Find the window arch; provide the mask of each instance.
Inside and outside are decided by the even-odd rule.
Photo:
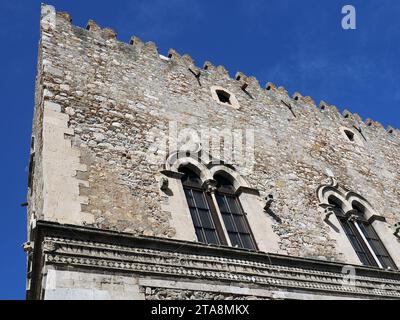
[[[231,245],[238,248],[257,250],[256,243],[236,192],[233,182],[228,178],[220,173],[215,174],[213,179],[202,181],[199,175],[189,166],[181,166],[178,171],[182,174],[181,180],[187,202],[197,238],[199,242],[217,245]]]
[[[194,171],[187,167],[179,168],[179,170],[183,175],[181,179],[185,194],[198,241],[203,243],[220,245],[222,244],[226,244],[226,241],[210,195],[206,193],[203,187],[203,184],[200,178]]]
[[[233,246],[243,248],[255,250],[256,246],[253,236],[239,200],[235,193],[235,189],[232,182],[224,176],[218,174],[213,177],[217,182],[217,189],[215,195],[217,202],[220,211],[230,240]]]
[[[351,128],[345,127],[341,127],[340,129],[342,133],[342,134],[346,139],[348,141],[351,143],[361,146],[363,146],[363,140],[360,136],[360,133],[355,130]]]
[[[166,176],[171,184],[168,190],[172,201],[165,206],[168,211],[175,210],[173,217],[173,222],[177,228],[178,236],[183,239],[191,241],[196,239],[200,242],[210,244],[231,246],[251,250],[267,250],[265,242],[259,240],[260,234],[265,232],[265,228],[259,227],[252,217],[255,216],[264,218],[263,206],[258,206],[259,193],[249,185],[245,178],[240,175],[233,166],[225,164],[213,158],[200,147],[197,152],[190,153],[179,151],[170,154],[161,173]],[[183,223],[194,223],[183,231]],[[249,222],[245,212],[244,207],[249,213]],[[274,242],[270,247],[276,250]],[[250,229],[254,229],[255,235]],[[256,243],[254,235],[257,237]],[[225,200],[225,208],[223,206]],[[231,222],[235,219],[235,223]]]
[[[343,205],[336,197],[330,196],[328,201],[332,208],[344,231],[362,264],[370,266],[378,266],[370,251],[366,245],[366,243],[357,229],[355,220],[350,220],[346,215],[344,210],[342,209]]]
[[[378,217],[370,214],[371,209],[365,199],[358,195],[339,186],[333,178],[332,185],[320,186],[317,193],[321,201],[320,206],[324,208],[328,218],[331,213],[334,213],[348,239],[362,264],[366,266],[371,266],[375,267],[397,269],[395,264],[389,253],[372,225],[373,217]]]
[[[349,141],[354,142],[354,133],[352,131],[345,129],[344,132],[349,140]]]
[[[372,225],[367,221],[365,216],[366,208],[360,203],[354,200],[352,203],[353,212],[356,218],[353,222],[358,225],[360,233],[367,243],[369,248],[373,254],[374,259],[380,267],[396,269],[395,264],[384,245],[380,239]]]

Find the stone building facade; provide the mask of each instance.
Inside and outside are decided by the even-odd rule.
[[[86,29],[74,26],[69,13],[57,12],[53,6],[42,5],[41,19],[28,193],[28,242],[24,245],[28,258],[27,299],[305,299],[400,298],[400,246],[399,231],[400,209],[400,131],[392,128],[385,129],[375,121],[362,119],[348,110],[340,114],[335,106],[322,102],[317,106],[311,98],[296,92],[291,98],[284,88],[268,83],[264,89],[256,79],[238,72],[233,79],[223,66],[214,66],[208,61],[200,69],[189,55],[181,55],[171,49],[166,56],[159,54],[154,43],[133,37],[130,44],[118,42],[114,31],[89,21]]]

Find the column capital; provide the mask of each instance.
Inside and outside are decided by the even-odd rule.
[[[203,187],[206,191],[206,192],[211,193],[215,193],[217,189],[217,181],[213,179],[209,179],[205,181],[204,180]]]

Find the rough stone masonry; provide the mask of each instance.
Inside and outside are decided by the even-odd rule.
[[[260,252],[299,258],[316,259],[331,266],[341,264],[361,265],[343,232],[336,230],[327,222],[316,193],[317,188],[333,179],[345,190],[361,195],[384,221],[374,221],[395,263],[400,266],[400,243],[393,226],[400,221],[400,132],[371,120],[364,121],[356,114],[346,111],[340,114],[335,106],[322,102],[316,105],[312,99],[295,92],[291,98],[285,89],[269,83],[263,88],[256,79],[238,72],[233,79],[223,66],[214,66],[208,61],[200,69],[189,55],[181,55],[172,49],[164,56],[158,52],[155,44],[133,37],[129,44],[118,41],[112,29],[99,27],[94,21],[89,21],[86,29],[74,26],[69,13],[57,12],[52,6],[42,5],[42,11],[30,164],[28,222],[29,253],[28,280],[36,279],[35,290],[43,294],[27,296],[33,298],[63,298],[87,296],[93,298],[151,298],[155,295],[174,298],[219,296],[222,300],[228,296],[274,298],[261,290],[249,292],[244,289],[256,285],[236,285],[240,290],[230,284],[208,281],[214,289],[174,285],[162,287],[162,280],[152,287],[151,282],[139,284],[149,278],[120,271],[95,271],[95,267],[86,267],[84,272],[70,266],[77,261],[43,259],[49,243],[66,236],[37,236],[39,222],[106,232],[110,234],[188,243],[198,246],[179,181],[167,169],[166,160],[174,150],[157,147],[165,143],[178,143],[170,140],[171,122],[180,130],[187,129],[198,131],[209,129],[211,136],[225,130],[243,132],[250,129],[254,134],[253,160],[251,170],[246,171],[238,156],[224,162],[252,192],[240,194],[240,198]],[[230,94],[231,103],[219,102],[214,87]],[[221,159],[220,144],[210,146],[208,152],[212,158]],[[270,194],[275,198],[270,210],[264,210],[265,197]],[[160,181],[165,181],[171,192],[160,189]],[[97,242],[88,237],[79,240]],[[33,285],[28,284],[28,292],[32,292]]]

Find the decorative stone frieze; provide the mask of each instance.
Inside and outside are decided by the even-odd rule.
[[[346,284],[346,274],[342,272],[345,265],[269,254],[262,254],[224,247],[212,247],[170,240],[138,238],[132,236],[92,229],[78,228],[71,226],[61,226],[39,222],[39,227],[43,238],[41,255],[45,266],[53,266],[57,269],[71,268],[82,271],[130,274],[137,279],[145,278],[151,283],[152,279],[162,279],[176,282],[179,292],[179,282],[188,279],[209,283],[210,287],[216,284],[228,287],[234,285],[257,289],[299,293],[326,296],[345,296],[357,298],[400,298],[400,274],[396,272],[386,272],[353,266],[355,273],[352,286]],[[82,240],[86,238],[94,240]]]

